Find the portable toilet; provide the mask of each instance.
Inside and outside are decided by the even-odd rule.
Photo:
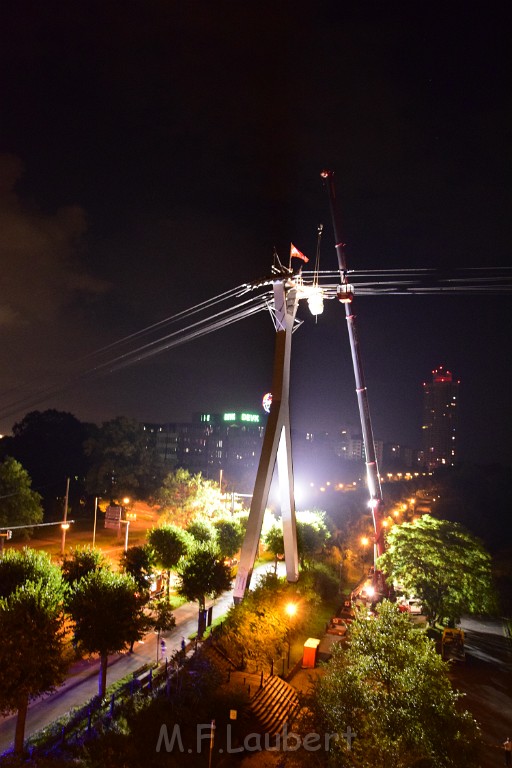
[[[320,644],[320,640],[315,638],[308,638],[304,644],[303,651],[303,655],[302,668],[313,668],[316,666],[318,654],[318,649]]]

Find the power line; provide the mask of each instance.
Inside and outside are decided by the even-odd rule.
[[[130,334],[97,350],[70,362],[67,367],[69,375],[58,383],[7,402],[0,409],[0,417],[9,417],[24,408],[31,407],[87,381],[108,375],[147,360],[163,352],[207,335],[270,308],[272,303],[272,277],[252,284],[242,284]],[[512,294],[512,267],[482,267],[445,270],[431,268],[348,270],[347,276],[357,296],[452,295]],[[301,276],[304,281],[315,279],[321,287],[326,299],[335,299],[339,283],[339,271],[329,270],[316,272],[302,271]],[[162,336],[162,330],[196,317],[194,322]],[[155,338],[131,348],[125,347],[150,336],[157,333]],[[82,364],[96,360],[97,364],[84,368]],[[2,398],[10,393],[12,389],[3,393]],[[31,385],[33,381],[19,387]]]

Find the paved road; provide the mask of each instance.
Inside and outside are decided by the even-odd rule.
[[[481,726],[484,746],[481,768],[492,768],[505,764],[503,751],[500,746],[508,735],[512,736],[512,640],[508,635],[505,623],[499,620],[466,618],[462,622],[466,643],[466,661],[453,665],[453,681],[456,688],[465,694],[464,706],[470,711]]]
[[[63,716],[73,708],[81,706],[98,694],[99,659],[81,660],[73,666],[64,684],[53,694],[41,697],[32,702],[28,710],[25,734],[26,738]],[[107,675],[107,686],[133,673],[147,663],[157,662],[157,634],[151,633],[145,637],[144,641],[136,644],[133,653],[116,654],[110,657]],[[179,607],[173,612],[176,620],[176,627],[171,631],[160,635],[165,639],[167,656],[171,657],[175,651],[180,650],[182,637],[186,638],[197,631],[198,608],[196,603],[189,603]],[[0,756],[13,746],[16,715],[0,718]],[[232,590],[212,602],[214,619],[224,615],[233,603]],[[252,581],[253,586],[257,583],[259,574],[272,569],[272,565],[266,564],[255,569]],[[284,575],[284,563],[279,563],[279,575]]]

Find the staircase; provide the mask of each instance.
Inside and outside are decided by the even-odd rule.
[[[276,675],[266,679],[264,686],[260,688],[250,703],[250,709],[262,727],[263,732],[273,736],[281,733],[285,724],[292,721],[299,708],[299,703],[295,689],[285,681]]]
[[[226,673],[226,680],[228,684],[242,686],[248,693],[250,698],[249,709],[261,728],[262,732],[274,736],[281,734],[286,723],[291,723],[299,708],[299,703],[296,690],[284,680],[276,675],[263,677],[261,673],[248,673],[237,670],[232,660],[220,649],[212,643],[202,649],[215,665]]]

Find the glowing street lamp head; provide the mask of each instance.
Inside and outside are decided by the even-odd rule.
[[[361,537],[361,542],[362,546],[366,547],[369,543],[369,538],[365,536]]]
[[[297,611],[297,607],[296,603],[291,602],[286,604],[285,609],[287,615],[291,618],[295,615]]]

